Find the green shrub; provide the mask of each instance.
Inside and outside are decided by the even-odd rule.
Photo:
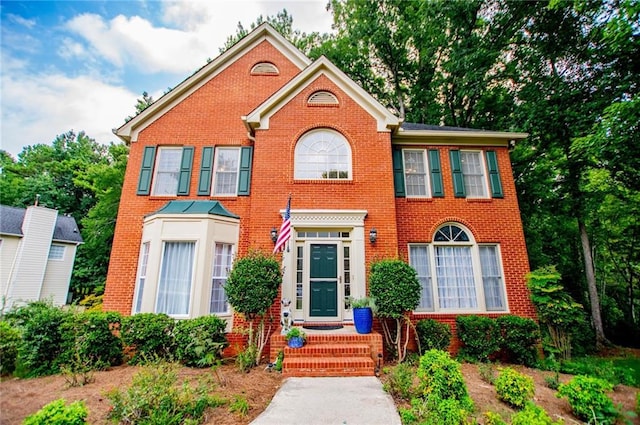
[[[426,421],[422,422],[432,425],[460,425],[464,424],[471,411],[468,404],[456,399],[441,399],[437,397],[429,397],[427,404],[427,410]]]
[[[568,383],[559,385],[557,396],[560,398],[566,397],[570,405],[575,416],[582,420],[589,422],[596,421],[600,424],[613,424],[619,415],[611,399],[606,393],[613,389],[613,385],[607,381],[597,378],[579,375],[571,379]]]
[[[165,314],[145,313],[140,313],[135,315],[123,318],[121,330],[121,337],[124,344],[134,349],[134,353],[129,362],[131,364],[140,364],[153,359],[172,360],[172,355],[174,346],[173,331],[175,324],[174,320]]]
[[[498,398],[516,408],[523,408],[527,402],[531,400],[535,393],[535,386],[532,378],[519,372],[512,368],[507,367],[502,369],[495,381],[495,387]]]
[[[473,411],[473,402],[469,396],[465,382],[458,362],[450,357],[449,353],[438,350],[430,350],[421,356],[417,374],[420,381],[420,385],[423,396],[427,399],[434,398],[440,400],[446,400],[451,399],[459,401],[462,409],[469,411]]]
[[[26,377],[34,377],[55,374],[60,372],[60,356],[64,352],[68,336],[62,332],[62,326],[65,321],[72,319],[72,314],[54,306],[50,303],[44,302],[35,302],[19,308],[11,314],[10,321],[20,328],[22,336],[22,340],[18,350],[18,356],[17,365],[20,375]]]
[[[485,425],[507,425],[507,424],[504,420],[500,414],[493,412],[489,411],[484,413],[485,419]]]
[[[174,331],[174,336],[176,344],[176,359],[188,366],[206,367],[215,364],[216,360],[221,358],[223,349],[229,345],[225,334],[226,322],[215,315],[211,315],[185,320],[177,321]]]
[[[439,322],[433,319],[425,319],[417,321],[416,325],[416,337],[418,340],[421,354],[432,349],[442,350],[444,351],[448,350],[452,336],[450,328],[447,324]]]
[[[581,375],[590,376],[606,380],[614,386],[618,384],[631,385],[635,385],[634,369],[622,366],[616,366],[612,361],[596,357],[582,357],[561,362],[560,369],[561,372],[574,375]]]
[[[206,408],[221,406],[224,402],[209,396],[207,386],[203,383],[194,388],[186,381],[181,386],[177,385],[177,365],[165,363],[152,366],[146,366],[133,377],[132,384],[125,390],[114,389],[106,395],[113,405],[109,417],[119,423],[142,424],[170,424],[201,423]]]
[[[256,355],[258,348],[254,345],[247,345],[244,350],[238,352],[235,363],[238,369],[242,372],[249,372],[256,364]]]
[[[90,369],[104,369],[108,367],[121,364],[123,357],[123,348],[121,339],[112,332],[111,327],[114,317],[103,312],[93,311],[92,312],[78,313],[64,323],[61,329],[65,337],[65,347],[60,359],[61,364],[70,364],[79,358]]]
[[[531,402],[527,402],[522,410],[514,414],[511,419],[513,425],[563,425],[563,420],[554,421],[550,418],[545,410]]]
[[[16,328],[6,321],[0,321],[0,376],[9,375],[15,370],[16,360],[18,356],[18,350],[21,340],[20,331]]]
[[[414,383],[415,369],[406,363],[400,363],[393,367],[386,369],[387,379],[383,386],[384,390],[390,394],[395,398],[409,401],[414,397],[418,395],[416,386]]]
[[[483,363],[478,366],[478,371],[480,376],[482,380],[492,385],[496,384],[495,383],[496,375],[496,370],[494,364],[490,363]]]
[[[243,417],[247,416],[250,408],[249,404],[245,397],[239,395],[235,395],[233,400],[228,407],[230,412],[238,414],[238,416]]]
[[[538,325],[534,320],[513,315],[504,315],[496,319],[497,324],[500,329],[501,341],[501,347],[505,352],[512,363],[530,366],[534,365],[537,361],[538,357],[538,345],[540,341],[540,331]]]
[[[86,420],[88,415],[88,411],[83,401],[76,401],[67,406],[64,399],[58,399],[46,405],[36,413],[25,418],[22,425],[78,425],[87,424]]]
[[[470,315],[468,316],[458,316],[456,319],[457,335],[463,346],[459,349],[459,357],[465,360],[475,362],[485,362],[489,361],[490,357],[498,351],[500,347],[500,330],[495,320],[485,316]]]

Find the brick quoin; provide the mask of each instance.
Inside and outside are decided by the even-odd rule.
[[[375,244],[366,243],[365,266],[367,270],[374,259],[393,257],[408,260],[408,243],[431,243],[437,227],[446,222],[459,222],[470,230],[476,242],[500,245],[509,313],[536,319],[525,280],[529,264],[507,146],[473,147],[482,150],[490,149],[496,151],[504,197],[478,200],[454,198],[449,154],[450,149],[469,149],[456,143],[394,145],[414,149],[435,149],[439,151],[445,196],[441,198],[417,199],[395,198],[392,156],[392,133],[378,130],[376,119],[355,99],[330,78],[321,74],[305,83],[301,89],[287,98],[269,118],[269,129],[258,127],[252,136],[241,120],[302,72],[294,61],[266,39],[240,54],[190,94],[171,104],[137,135],[137,140],[130,143],[130,150],[116,226],[104,297],[104,309],[129,315],[132,308],[141,243],[144,217],[159,209],[171,200],[218,200],[231,212],[241,217],[237,255],[242,256],[254,248],[269,252],[274,248],[268,231],[280,225],[288,194],[292,196],[292,209],[366,210],[365,229],[377,228],[378,240]],[[318,128],[332,129],[343,135],[350,147],[352,158],[352,181],[294,180],[294,157],[296,142],[308,132]],[[199,171],[203,148],[209,146],[253,146],[250,196],[225,197],[197,196]],[[188,196],[174,197],[140,196],[136,194],[143,153],[146,146],[172,146],[194,146],[193,166]],[[338,100],[338,105],[320,107],[307,105],[308,96],[319,90],[330,91]],[[235,330],[228,335],[230,345],[225,354],[234,355],[246,342],[246,335]],[[278,75],[251,76],[250,71],[255,64],[266,61],[277,66]],[[431,313],[414,313],[412,321],[430,317],[455,327],[455,314]],[[233,328],[240,329],[247,325],[242,316],[235,314]],[[277,320],[280,314],[279,296],[269,313]],[[455,338],[450,349],[456,351],[460,343]]]

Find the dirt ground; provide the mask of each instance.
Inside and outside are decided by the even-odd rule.
[[[110,370],[96,373],[94,382],[81,387],[68,387],[64,377],[60,375],[34,379],[9,379],[0,383],[0,424],[5,425],[20,424],[25,417],[37,411],[46,404],[59,398],[64,398],[68,403],[78,400],[84,400],[89,410],[89,424],[109,424],[107,417],[111,405],[104,393],[114,388],[126,388],[139,368],[130,366],[119,366]],[[229,400],[233,400],[235,395],[241,396],[248,401],[250,408],[247,415],[243,416],[230,412],[227,405],[207,412],[206,424],[227,425],[240,425],[248,424],[264,410],[282,383],[282,375],[276,372],[268,372],[261,368],[257,368],[248,373],[241,373],[230,363],[218,369],[222,378],[226,382],[225,386],[216,385],[212,391]],[[487,411],[492,411],[508,417],[512,411],[508,406],[497,399],[494,387],[483,380],[476,365],[463,364],[462,369],[470,394],[475,403],[479,422],[483,422],[482,414]],[[515,367],[521,371],[533,377],[536,384],[535,402],[546,410],[553,419],[563,418],[566,425],[582,423],[572,416],[567,401],[555,397],[555,392],[546,386],[544,379],[550,373],[528,368]],[[633,411],[637,388],[622,386],[618,386],[611,395],[616,404],[621,403],[625,411]],[[213,382],[219,382],[219,378],[215,377],[211,369],[196,369],[182,368],[180,377],[195,378],[202,375],[209,375]],[[560,382],[566,382],[572,377],[568,375],[561,375]],[[640,424],[640,419],[634,418],[632,424]]]

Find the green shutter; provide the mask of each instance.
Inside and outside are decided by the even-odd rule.
[[[452,176],[454,189],[454,197],[466,197],[464,186],[464,179],[461,167],[460,154],[460,150],[450,150],[450,159],[452,172]]]
[[[197,195],[206,196],[210,195],[211,193],[212,173],[213,169],[214,147],[204,147],[202,150],[202,155]]]
[[[179,175],[177,194],[179,196],[184,196],[189,195],[192,165],[194,152],[194,147],[183,147],[181,163]]]
[[[485,151],[486,158],[489,175],[489,179],[491,187],[492,197],[497,198],[504,198],[498,166],[496,152],[494,151]]]
[[[393,167],[394,179],[395,197],[405,197],[406,195],[404,183],[404,177],[403,158],[401,149],[393,149],[392,155]]]
[[[442,178],[441,167],[440,163],[439,150],[428,150],[430,172],[431,174],[431,181],[432,197],[444,197],[443,183]]]
[[[145,146],[144,149],[137,190],[137,195],[149,195],[150,193],[153,170],[155,158],[156,146]]]
[[[240,163],[239,172],[238,195],[243,196],[248,196],[250,193],[251,167],[252,161],[252,154],[253,148],[249,146],[241,147]]]

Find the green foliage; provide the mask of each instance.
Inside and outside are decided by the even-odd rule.
[[[258,251],[252,251],[247,256],[236,259],[230,272],[224,289],[230,303],[237,312],[244,314],[250,318],[257,316],[264,315],[277,296],[282,277],[280,266],[276,258]]]
[[[254,344],[249,344],[242,351],[238,352],[235,362],[236,366],[240,371],[248,373],[256,364],[256,356],[257,348]]]
[[[284,357],[284,351],[282,350],[280,350],[277,355],[276,361],[274,366],[274,370],[278,372],[282,372],[283,363]]]
[[[385,368],[385,373],[388,377],[383,385],[384,390],[395,398],[408,401],[418,395],[417,387],[414,382],[415,372],[415,368],[405,363],[399,363],[393,367]]]
[[[501,347],[507,354],[511,362],[517,364],[522,364],[528,366],[532,366],[537,362],[538,356],[538,344],[540,341],[540,333],[538,325],[534,320],[513,315],[503,315],[496,319],[501,335]]]
[[[489,411],[484,413],[485,419],[485,425],[507,425],[507,424],[500,415],[494,412]]]
[[[106,395],[113,406],[109,416],[120,423],[150,424],[177,424],[189,423],[196,424],[202,422],[205,409],[222,405],[222,401],[214,399],[208,395],[207,385],[203,383],[194,388],[187,380],[178,386],[176,366],[172,364],[167,363],[154,366],[146,366],[134,376],[132,384],[126,389],[114,389]]]
[[[640,416],[640,391],[639,391],[637,392],[636,393],[636,414]]]
[[[173,331],[175,324],[174,320],[165,314],[147,313],[141,313],[135,315],[124,317],[122,321],[121,332],[121,337],[124,344],[135,350],[133,355],[129,362],[131,364],[139,364],[144,363],[150,359],[158,359],[171,360],[174,347]]]
[[[450,357],[449,353],[438,350],[430,350],[421,356],[417,374],[420,381],[420,386],[423,397],[428,399],[434,397],[439,400],[445,400],[450,399],[459,401],[463,409],[470,411],[473,409],[473,402],[468,394],[466,385],[458,362]]]
[[[535,393],[535,386],[532,378],[519,372],[512,368],[508,367],[502,369],[495,381],[496,392],[499,399],[516,408],[520,409],[524,407],[526,403],[532,399]]]
[[[550,418],[546,411],[542,408],[530,401],[525,404],[524,408],[513,415],[511,419],[511,425],[561,425],[564,423],[562,420],[554,421]]]
[[[349,306],[352,308],[371,308],[373,314],[375,315],[377,312],[377,307],[375,298],[371,297],[367,297],[357,298],[349,297]]]
[[[495,320],[485,316],[470,315],[468,316],[456,316],[456,322],[457,334],[459,339],[463,344],[459,351],[459,357],[465,360],[474,362],[486,362],[500,349],[500,330]]]
[[[0,376],[9,375],[15,370],[16,362],[18,355],[18,347],[20,346],[21,338],[20,331],[5,320],[0,320]]]
[[[84,401],[77,401],[72,403],[67,406],[64,399],[57,399],[46,405],[36,413],[25,418],[22,425],[84,425],[88,416],[88,411]]]
[[[452,336],[450,327],[446,323],[442,323],[432,319],[422,319],[417,322],[415,327],[416,331],[416,338],[418,339],[420,351],[422,353],[433,349],[442,350],[448,350]]]
[[[494,386],[497,375],[496,369],[493,363],[482,363],[478,365],[478,371],[480,376],[482,380]]]
[[[560,385],[558,390],[557,397],[562,398],[567,398],[574,414],[580,419],[588,422],[595,421],[600,424],[614,424],[619,414],[607,392],[613,390],[613,385],[606,381],[598,378],[578,375],[571,379],[568,383]]]
[[[233,401],[230,403],[229,408],[230,412],[238,414],[238,416],[243,417],[247,416],[250,408],[249,404],[246,398],[240,395],[235,395]]]
[[[639,383],[635,381],[634,374],[634,369],[616,364],[611,360],[591,356],[589,357],[574,358],[570,360],[561,362],[560,367],[560,371],[568,374],[590,376],[602,379],[614,385],[622,384],[627,385],[634,385]]]
[[[559,373],[556,371],[554,374],[545,376],[544,379],[545,383],[547,387],[553,390],[557,390],[559,388],[560,382],[559,377]]]
[[[225,332],[226,326],[226,322],[215,315],[211,315],[190,319],[182,320],[177,322],[174,329],[174,335],[176,347],[176,359],[188,366],[206,367],[215,364],[216,360],[220,359],[222,355],[222,350],[228,346]]]
[[[370,267],[369,276],[369,288],[371,297],[375,298],[378,309],[378,316],[397,319],[402,317],[406,312],[414,310],[419,303],[421,286],[418,280],[416,272],[410,265],[403,261],[392,259],[386,259],[373,262]]]

